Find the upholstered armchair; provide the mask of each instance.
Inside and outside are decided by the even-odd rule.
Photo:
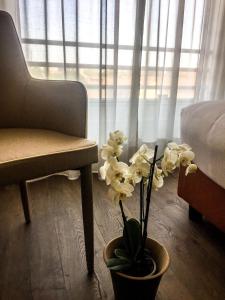
[[[97,161],[97,147],[95,143],[86,139],[87,105],[87,95],[84,87],[80,82],[37,80],[31,77],[27,69],[20,43],[11,16],[7,13],[0,10],[0,185],[17,183],[20,187],[22,203],[26,222],[30,223],[30,214],[26,181],[39,177],[70,169],[79,169],[81,173],[81,187],[84,233],[88,271],[92,273],[93,267],[93,217],[91,164]]]

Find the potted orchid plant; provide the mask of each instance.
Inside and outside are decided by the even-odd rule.
[[[169,143],[165,149],[164,154],[158,158],[157,155],[158,146],[156,145],[154,149],[149,148],[145,144],[131,157],[129,165],[119,160],[123,150],[123,145],[126,140],[126,138],[120,130],[111,133],[106,144],[102,146],[101,153],[102,160],[105,160],[104,164],[100,169],[100,173],[102,178],[109,187],[109,194],[113,201],[119,204],[123,221],[123,236],[115,239],[108,243],[104,250],[104,259],[111,273],[114,291],[116,299],[154,299],[162,276],[166,271],[169,265],[169,256],[165,248],[158,242],[148,237],[147,232],[152,189],[156,191],[163,186],[165,177],[174,172],[176,168],[182,165],[186,167],[185,175],[197,171],[197,166],[193,164],[194,154],[189,145],[185,144],[179,145],[173,142]],[[139,205],[140,213],[139,220],[132,218],[128,219],[124,212],[123,205],[123,201],[132,196],[135,188],[138,183],[140,186],[140,194]]]

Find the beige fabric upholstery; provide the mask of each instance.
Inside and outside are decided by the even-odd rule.
[[[225,188],[225,101],[209,101],[207,102],[202,102],[188,107],[182,110],[181,119],[181,132],[182,140],[192,146],[196,156],[195,161],[202,172],[215,182],[222,187]]]
[[[97,161],[97,147],[95,143],[86,140],[86,126],[87,96],[85,87],[80,82],[64,81],[53,81],[33,79],[28,72],[20,44],[12,19],[8,13],[0,11],[0,184],[9,184],[47,175],[52,173],[69,169],[76,169],[84,167]]]
[[[95,143],[83,138],[79,138],[47,130],[29,129],[0,129],[0,173],[1,183],[3,183],[5,178],[6,183],[19,181],[22,179],[30,179],[69,168],[74,168],[75,169],[91,163],[96,160],[97,152],[97,147]]]
[[[54,130],[79,137],[84,137],[86,134],[86,125],[87,97],[86,90],[80,82],[64,81],[54,81],[33,79],[28,72],[18,37],[11,16],[4,11],[0,11],[0,128],[34,128]]]

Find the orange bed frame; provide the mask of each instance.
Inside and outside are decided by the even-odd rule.
[[[199,169],[198,169],[196,173],[185,177],[185,168],[181,167],[179,175],[178,188],[178,195],[182,198],[189,203],[189,215],[190,219],[194,219],[204,217],[218,228],[224,232],[225,232],[225,189],[224,189],[213,181],[208,177]]]

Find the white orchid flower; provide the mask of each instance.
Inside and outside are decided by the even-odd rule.
[[[130,174],[126,176],[124,182],[127,183],[132,184],[130,185],[135,186],[137,183],[141,182],[140,181],[139,177],[137,177],[133,175]]]
[[[112,158],[108,161],[109,165],[108,168],[107,168],[105,176],[105,180],[107,185],[111,184],[115,181],[123,181],[125,178],[128,172],[128,168],[129,168],[127,164],[122,162],[118,162],[116,158]]]
[[[170,150],[174,150],[178,152],[179,153],[183,152],[184,151],[191,150],[191,147],[187,144],[182,144],[178,145],[178,144],[174,142],[170,142],[169,144],[168,142],[167,148],[168,146]]]
[[[107,160],[108,160],[113,157],[119,157],[121,155],[122,151],[122,146],[115,145],[113,146],[106,144],[104,146],[103,144],[101,151],[101,155],[102,159]]]
[[[108,141],[108,144],[112,146],[117,145],[122,145],[124,142],[125,140],[126,142],[127,138],[121,131],[117,130],[115,131],[110,133],[110,137]]]
[[[162,187],[164,183],[163,177],[163,173],[161,169],[159,169],[156,165],[155,168],[153,176],[153,179],[152,186],[155,191],[159,191],[157,190]]]
[[[150,148],[145,144],[143,144],[139,149],[132,157],[129,161],[133,164],[135,164],[137,160],[148,161],[152,158],[153,158],[154,154],[154,150]]]
[[[126,163],[118,161],[118,157],[121,155],[123,148],[123,143],[126,139],[126,138],[121,131],[118,130],[111,133],[107,144],[102,145],[101,156],[105,161],[104,165],[100,168],[100,173],[103,180],[105,180],[107,185],[111,185],[109,191],[111,198],[115,201],[123,200],[126,198],[131,197],[134,190],[135,185],[143,180],[143,184],[149,184],[149,176],[151,164],[150,160],[154,157],[154,150],[150,148],[145,144],[143,144],[130,160],[131,165],[129,167]],[[170,142],[165,149],[160,168],[156,164],[155,166],[152,181],[152,188],[156,191],[164,185],[164,176],[168,176],[172,172],[181,165],[187,167],[185,171],[185,175],[193,173],[197,170],[197,166],[195,164],[191,163],[195,156],[189,145],[185,144],[178,145],[176,142]]]
[[[142,178],[142,177],[146,177],[145,178],[149,176],[150,168],[150,164],[145,160],[144,160],[140,157],[139,156],[136,160],[136,162],[130,166],[130,170],[135,176],[139,177],[138,183],[139,182],[140,182]]]
[[[111,188],[112,187],[109,191],[109,194],[113,201],[119,202],[117,201],[122,200],[123,200],[129,197],[131,197],[134,190],[134,187],[130,184],[126,182],[122,182],[116,181],[111,184]]]
[[[167,144],[167,147],[171,150],[179,150],[179,145],[178,144],[174,142],[171,142]]]
[[[177,164],[178,158],[179,158],[178,153],[176,150],[172,149],[171,149],[168,147],[166,147],[164,153],[164,157],[162,157],[166,160],[170,161],[175,165]]]
[[[99,169],[101,178],[104,180],[106,179],[106,174],[108,169],[110,165],[108,161],[105,161],[104,165]]]
[[[134,186],[135,186],[136,182],[136,180],[140,179],[138,178],[136,179],[135,175],[132,171],[129,165],[128,170],[128,171],[125,177],[124,183],[125,182],[130,184]]]
[[[142,180],[142,178],[141,174],[137,169],[135,165],[130,165],[132,166],[129,166],[128,172],[126,178],[125,177],[125,182],[127,182],[133,185],[134,186]]]
[[[180,152],[181,151],[185,151],[192,150],[192,148],[187,144],[180,144],[179,147]]]
[[[140,158],[139,150],[131,157],[132,158],[128,161],[133,164],[136,162],[137,158],[141,159]]]
[[[176,166],[173,162],[169,160],[164,160],[164,158],[161,162],[161,167],[165,176],[168,176],[168,174],[173,172],[176,168]]]
[[[186,151],[185,151],[181,153],[179,158],[180,162],[180,163],[182,166],[186,166],[190,165],[192,160],[193,160],[195,156],[194,152],[193,152],[189,150],[188,150]]]
[[[185,171],[185,175],[187,176],[188,174],[195,173],[197,170],[197,165],[195,164],[191,164],[193,163],[189,164]]]
[[[149,176],[150,168],[150,167],[149,163],[145,162],[138,162],[137,160],[137,162],[134,166],[136,170],[136,173],[142,176],[142,177],[146,177],[145,178]]]
[[[172,173],[175,170],[179,163],[179,157],[177,151],[173,149],[172,150],[168,147],[166,147],[163,158],[161,162],[161,166],[162,170],[166,177],[167,175],[168,177],[168,173]]]

